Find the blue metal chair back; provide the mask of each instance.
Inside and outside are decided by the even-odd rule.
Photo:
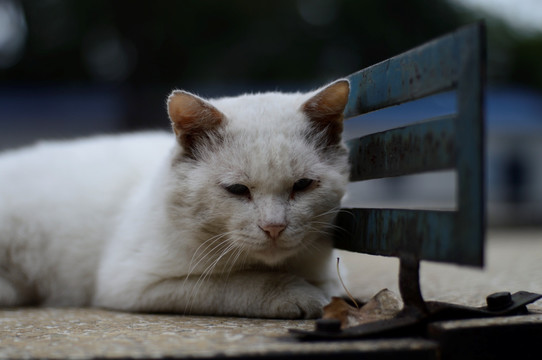
[[[456,113],[450,116],[428,119],[420,119],[419,123],[369,135],[349,141],[351,172],[350,178],[352,182],[442,170],[455,170],[457,178],[456,195],[456,209],[449,211],[389,209],[342,209],[337,218],[338,229],[334,247],[361,253],[399,257],[401,261],[400,276],[400,288],[405,304],[423,307],[423,300],[419,291],[418,276],[419,260],[427,260],[477,266],[483,266],[485,219],[484,172],[484,124],[483,107],[485,52],[485,35],[483,23],[479,23],[461,29],[397,56],[350,75],[351,91],[344,118],[349,118],[442,92],[456,91]]]

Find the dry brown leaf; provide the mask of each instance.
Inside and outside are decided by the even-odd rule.
[[[331,302],[323,308],[323,314],[322,318],[327,319],[337,319],[341,321],[341,328],[348,327],[351,322],[356,320],[354,319],[350,320],[349,318],[351,317],[355,318],[359,317],[359,310],[355,307],[348,304],[344,299],[337,297],[332,297]]]
[[[349,305],[343,298],[333,297],[331,302],[323,308],[324,313],[322,318],[333,318],[341,321],[341,328],[345,328],[379,320],[383,320],[393,318],[402,309],[403,303],[397,295],[388,289],[383,289],[374,296],[363,306],[359,308]]]

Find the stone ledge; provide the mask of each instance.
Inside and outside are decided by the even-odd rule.
[[[0,311],[0,359],[33,359],[156,358],[264,357],[268,359],[293,357],[320,358],[343,356],[374,358],[437,358],[438,351],[435,342],[419,339],[374,340],[339,342],[297,342],[288,337],[287,328],[312,329],[313,321],[297,321],[123,313],[97,309],[55,308],[18,308]],[[523,290],[542,293],[542,231],[536,230],[491,233],[487,245],[486,266],[484,270],[422,262],[421,273],[422,292],[427,300],[445,301],[474,306],[483,304],[485,296],[493,292],[506,290],[512,292]],[[384,287],[397,292],[397,260],[351,253],[341,253],[342,263],[349,268],[350,276],[349,288],[358,298],[369,298]],[[542,300],[528,307],[534,312],[542,311]]]
[[[233,318],[121,313],[95,309],[82,309],[30,308],[0,311],[0,326],[2,334],[0,344],[0,358],[23,359],[36,358],[61,359],[126,358],[185,358],[244,357],[314,355],[345,353],[364,353],[368,354],[418,352],[416,353],[434,352],[435,344],[430,341],[419,339],[307,343],[295,341],[287,336],[287,328],[311,329],[314,322],[301,320],[297,321]]]

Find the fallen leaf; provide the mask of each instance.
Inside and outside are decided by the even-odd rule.
[[[341,320],[341,328],[346,328],[370,322],[392,318],[400,312],[403,306],[401,299],[393,292],[387,289],[383,289],[374,296],[364,305],[359,309],[347,303],[344,299],[337,297],[333,297],[330,303],[323,308],[324,313],[322,318],[331,318]]]

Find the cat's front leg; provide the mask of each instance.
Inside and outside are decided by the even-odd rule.
[[[227,301],[232,302],[225,307],[226,315],[230,307],[233,315],[272,318],[317,318],[321,316],[323,307],[330,301],[323,290],[309,283],[300,277],[294,275],[282,273],[258,273],[247,272],[237,274],[229,289]],[[243,299],[244,304],[238,301]]]
[[[148,285],[139,294],[131,293],[132,298],[123,301],[122,297],[130,292],[125,292],[108,295],[102,292],[96,303],[101,306],[133,311],[166,312],[173,312],[187,314],[214,315],[225,315],[270,318],[316,318],[321,315],[323,307],[329,300],[322,290],[297,276],[283,273],[245,271],[236,273],[212,275],[207,277],[193,275],[186,278],[173,278],[160,280]]]

